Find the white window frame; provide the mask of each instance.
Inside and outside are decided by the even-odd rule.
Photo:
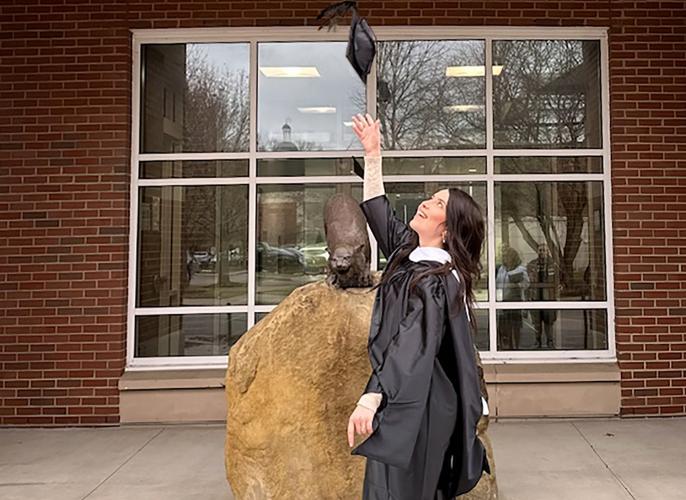
[[[489,364],[523,363],[598,362],[616,361],[612,223],[608,38],[607,28],[589,27],[562,28],[558,27],[397,27],[373,27],[378,40],[485,40],[486,149],[383,151],[386,157],[477,156],[486,158],[487,174],[426,176],[418,175],[385,176],[385,182],[465,181],[486,183],[488,220],[488,300],[477,304],[477,308],[487,308],[489,312],[489,351],[480,351],[482,360]],[[256,305],[255,258],[257,198],[257,184],[274,184],[359,183],[360,179],[354,176],[257,177],[257,159],[269,158],[337,158],[364,154],[361,150],[315,152],[257,152],[257,98],[257,44],[262,42],[347,41],[347,29],[332,32],[318,31],[313,27],[271,27],[266,29],[248,28],[220,28],[132,30],[132,124],[127,339],[126,370],[156,370],[166,368],[223,368],[227,366],[227,356],[200,356],[145,358],[135,358],[135,317],[144,315],[248,312],[248,329],[253,325],[255,313],[271,311],[275,306]],[[531,303],[496,302],[495,263],[495,183],[501,181],[603,181],[606,290],[606,301],[583,301],[536,302],[535,309],[603,309],[607,311],[608,350],[588,350],[496,351],[496,310],[501,309],[522,309],[535,305]],[[136,308],[138,224],[138,189],[144,186],[233,185],[248,185],[248,302],[246,306],[192,306]],[[145,44],[210,43],[250,43],[250,124],[249,151],[244,153],[209,153],[141,154],[139,150],[140,128],[141,66],[141,46]],[[594,149],[493,149],[492,40],[521,40],[553,40],[557,39],[596,40],[600,42],[600,56],[602,147]],[[141,161],[166,160],[201,160],[244,159],[249,161],[249,176],[224,178],[139,179],[139,165]],[[494,174],[494,156],[601,156],[604,171],[600,174]],[[367,87],[367,109],[374,116],[376,107],[374,66]],[[376,256],[376,243],[372,242],[373,250]]]

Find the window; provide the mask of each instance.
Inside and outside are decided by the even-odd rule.
[[[345,34],[272,29],[263,32],[179,30],[172,37],[147,31],[134,34],[135,77],[132,212],[133,225],[128,366],[224,365],[229,347],[297,287],[324,277],[327,255],[322,212],[328,197],[343,191],[361,200],[363,184],[352,172],[352,156],[362,156],[349,118],[357,112],[375,112],[382,122],[386,192],[399,217],[410,219],[420,201],[441,188],[456,187],[472,195],[482,209],[488,231],[482,255],[483,275],[476,285],[478,335],[474,340],[484,359],[606,359],[614,357],[609,195],[609,158],[605,31],[588,28],[562,32],[546,29],[466,28],[456,34],[455,30],[377,28],[378,55],[366,89],[345,58]],[[386,263],[377,250],[372,266],[381,270]]]

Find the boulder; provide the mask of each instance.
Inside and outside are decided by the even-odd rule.
[[[290,500],[297,498],[302,500],[361,499],[365,459],[350,454],[346,433],[348,418],[369,377],[370,367],[366,349],[374,292],[368,288],[337,289],[322,281],[298,288],[269,314],[246,333],[231,349],[226,379],[226,391],[228,407],[225,461],[228,481],[237,500]],[[495,480],[485,475],[478,486],[465,498],[483,500],[496,498]],[[490,442],[485,433],[489,421],[482,417],[479,428],[489,453],[489,460],[495,470]]]

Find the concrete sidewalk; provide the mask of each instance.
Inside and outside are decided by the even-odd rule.
[[[4,500],[112,500],[116,499],[139,500],[232,500],[224,475],[223,457],[224,425],[191,426],[129,426],[118,428],[83,429],[0,429],[0,498]],[[674,500],[686,498],[686,418],[629,420],[510,421],[492,423],[489,430],[494,446],[501,500]]]

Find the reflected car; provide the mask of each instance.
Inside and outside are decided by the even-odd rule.
[[[292,247],[280,247],[272,246],[265,242],[258,241],[256,244],[257,256],[257,272],[266,271],[276,272],[295,273],[302,272],[304,267],[304,258],[302,252],[296,248]]]
[[[192,254],[194,260],[198,265],[200,269],[213,269],[216,262],[216,257],[207,251],[194,251]]]
[[[326,242],[322,242],[304,246],[300,249],[304,257],[304,271],[308,274],[325,274],[329,255]]]

